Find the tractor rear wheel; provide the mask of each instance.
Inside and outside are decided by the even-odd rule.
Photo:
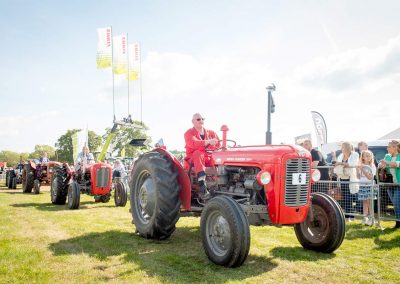
[[[180,187],[177,181],[177,174],[171,162],[168,158],[157,152],[149,152],[140,156],[136,162],[131,174],[130,194],[131,212],[133,220],[138,234],[146,238],[155,239],[168,239],[175,230],[175,225],[179,218],[181,202],[179,195]]]
[[[331,197],[323,193],[315,193],[311,195],[311,205],[309,213],[305,221],[295,225],[295,232],[299,241],[304,248],[320,252],[330,253],[334,251],[341,245],[345,235],[345,217],[343,212],[338,203]]]
[[[128,196],[126,187],[124,182],[120,181],[116,181],[118,182],[114,182],[114,196],[115,206],[119,207],[123,207],[126,205]]]
[[[34,182],[33,190],[35,194],[39,194],[40,192],[40,181],[37,179],[35,179]]]
[[[67,184],[66,180],[67,178],[67,174],[64,168],[62,167],[54,167],[54,171],[52,177],[50,192],[51,196],[51,202],[54,204],[60,205],[64,205],[66,203],[67,193]]]
[[[79,208],[80,200],[80,188],[79,184],[75,181],[74,181],[68,185],[68,208],[71,209],[77,209]]]
[[[203,246],[205,253],[210,260],[216,264],[228,267],[237,267],[243,264],[248,255],[250,246],[250,232],[248,220],[243,210],[238,203],[229,197],[221,195],[214,198],[207,202],[201,216],[201,223],[200,227]]]
[[[32,169],[30,165],[28,164],[27,163],[24,167],[22,174],[22,189],[24,193],[31,193],[34,185],[34,174]]]

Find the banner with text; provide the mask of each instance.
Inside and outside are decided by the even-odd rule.
[[[114,50],[114,60],[113,64],[114,68],[114,73],[117,74],[126,74],[127,72],[127,36],[125,35],[118,35],[120,36],[116,36],[113,38]]]
[[[138,43],[134,43],[129,45],[129,69],[128,80],[138,80],[140,75],[140,71],[141,65],[140,67],[141,61],[141,57],[140,44]]]
[[[98,28],[97,31],[98,36],[97,53],[96,58],[97,68],[101,69],[111,67],[112,65],[112,31],[111,27],[106,27],[108,28]]]
[[[316,132],[318,146],[320,147],[322,145],[327,143],[327,130],[324,118],[323,117],[321,114],[315,111],[311,111],[312,116]]]

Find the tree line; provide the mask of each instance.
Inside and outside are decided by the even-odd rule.
[[[66,133],[60,136],[54,146],[54,147],[47,145],[36,145],[33,152],[29,153],[23,152],[15,152],[6,150],[0,151],[0,162],[7,162],[7,166],[13,166],[19,163],[21,160],[24,161],[28,159],[39,159],[42,155],[46,151],[50,160],[71,163],[73,163],[73,155],[72,136],[77,132],[81,131],[81,129],[68,129]],[[148,151],[151,147],[151,138],[146,133],[148,127],[144,124],[142,124],[142,129],[122,126],[116,130],[115,134],[110,147],[117,156],[123,155],[129,157],[135,157],[144,151]],[[88,132],[88,142],[90,150],[95,154],[101,151],[104,143],[110,133],[111,129],[107,128],[104,135],[99,135],[90,129]],[[136,147],[130,146],[129,143],[132,139],[137,139],[139,138],[146,139],[146,146]],[[141,123],[135,120],[136,124],[140,124]]]

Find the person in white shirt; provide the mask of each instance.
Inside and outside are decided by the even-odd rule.
[[[119,177],[123,178],[127,175],[125,169],[125,168],[121,160],[117,159],[114,164],[113,171],[113,178],[115,177]]]
[[[75,171],[76,171],[80,170],[82,165],[86,163],[87,164],[91,164],[95,163],[93,154],[89,152],[89,147],[85,145],[82,150],[83,151],[79,153],[74,165]]]
[[[339,166],[343,166],[345,170],[342,172],[346,173],[340,177],[341,184],[342,197],[341,206],[348,218],[354,218],[352,216],[355,212],[353,205],[354,202],[358,202],[356,206],[359,209],[361,202],[356,199],[358,199],[357,192],[350,192],[350,183],[354,182],[353,178],[357,179],[356,168],[355,168],[359,161],[359,153],[355,152],[351,143],[347,142],[343,142],[341,146],[342,153],[339,155],[335,164],[335,167]],[[356,184],[353,184],[352,187],[354,188]]]

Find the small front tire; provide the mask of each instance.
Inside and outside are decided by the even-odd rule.
[[[78,183],[74,181],[73,182],[69,184],[68,191],[68,208],[71,209],[77,209],[79,208],[80,200],[80,187]]]
[[[115,206],[119,207],[123,207],[126,205],[128,196],[127,191],[125,184],[121,181],[118,181],[114,183],[114,196]]]
[[[231,198],[223,195],[213,198],[207,202],[201,216],[201,223],[200,227],[203,246],[205,253],[210,260],[216,264],[228,267],[236,267],[241,266],[246,259],[249,252],[250,244],[250,232],[248,220],[243,210],[238,203]]]
[[[40,192],[40,181],[37,179],[34,180],[34,184],[33,188],[34,194],[39,194]]]
[[[298,239],[302,246],[307,249],[325,253],[330,253],[336,250],[341,244],[345,235],[345,216],[339,204],[329,195],[322,193],[314,193],[311,197],[311,206],[313,219],[311,219],[311,214],[309,214],[304,222],[295,225],[295,232]]]

